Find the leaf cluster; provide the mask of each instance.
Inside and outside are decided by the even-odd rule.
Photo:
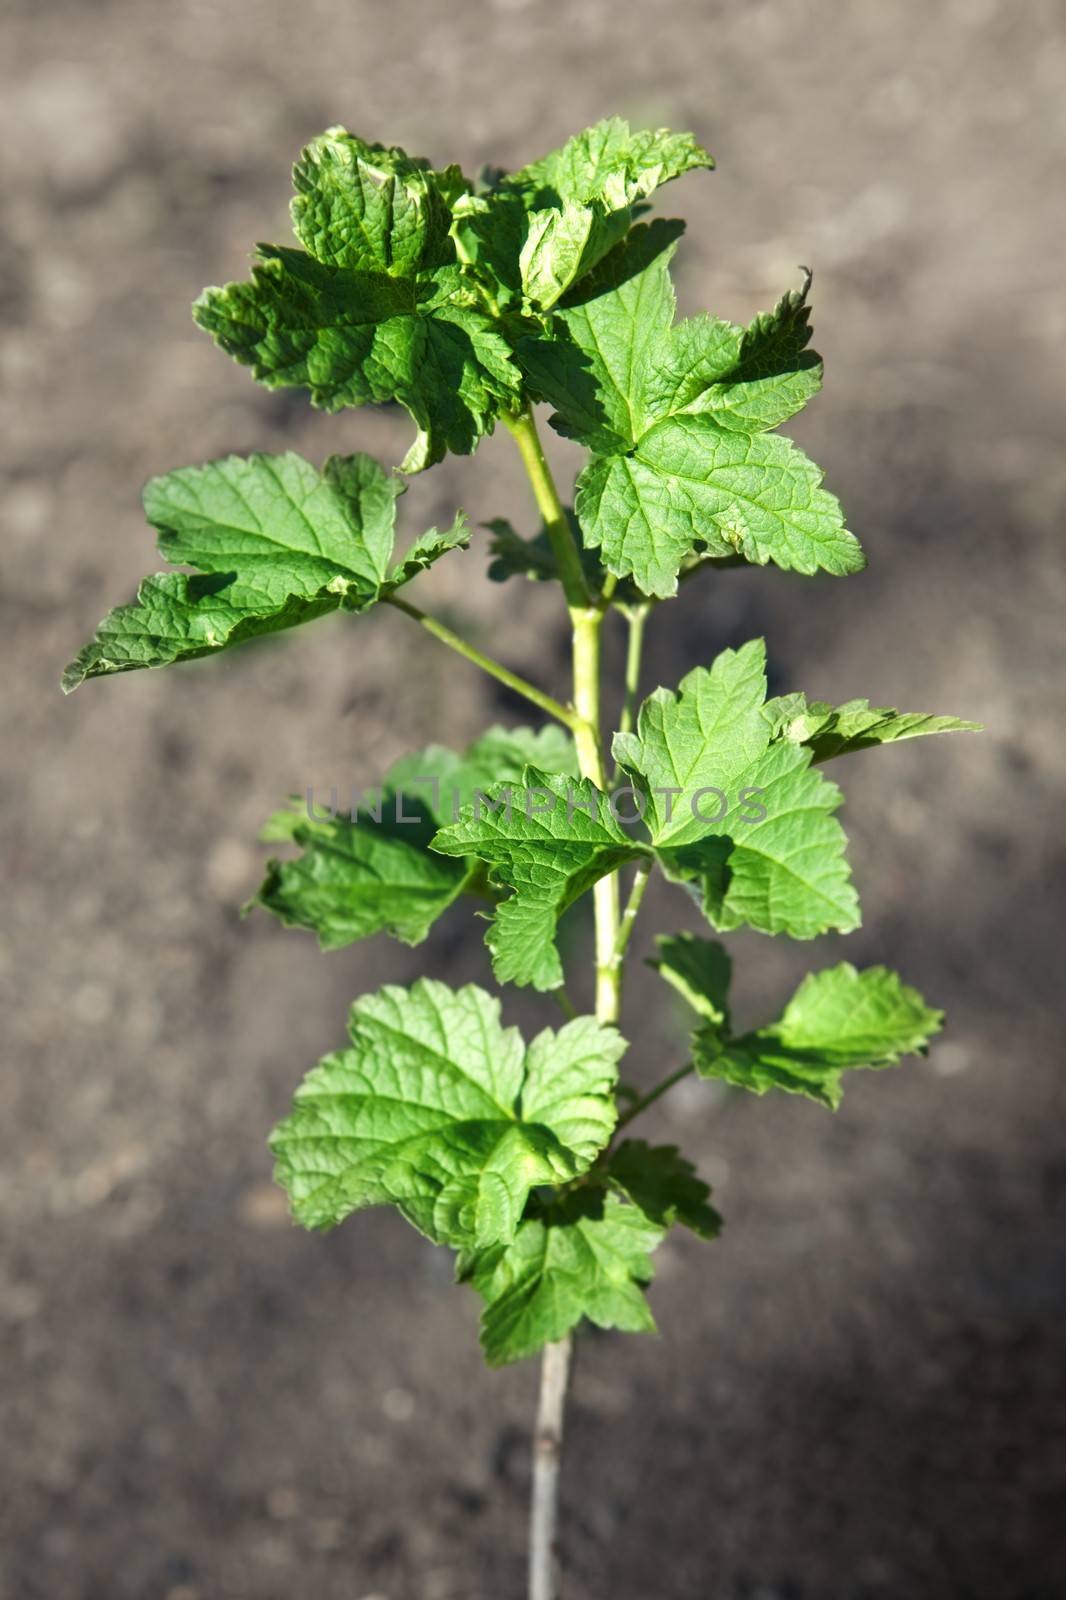
[[[823,363],[810,346],[810,274],[744,327],[708,312],[678,320],[671,269],[684,224],[647,215],[660,187],[714,162],[690,134],[637,130],[612,117],[517,171],[468,176],[333,127],[312,141],[294,167],[293,242],[259,245],[249,279],[204,290],[194,320],[268,388],[301,388],[323,410],[396,403],[416,429],[400,471],[416,473],[452,454],[467,455],[502,421],[538,457],[532,410],[549,404],[553,428],[588,452],[569,507],[535,480],[542,524],[528,537],[500,517],[489,521],[489,578],[562,581],[576,623],[598,627],[610,607],[639,618],[693,574],[747,564],[847,577],[866,561],[818,467],[779,431],[821,388]],[[596,718],[545,695],[420,613],[400,593],[437,561],[472,541],[465,514],[395,550],[401,478],[364,454],[330,457],[321,468],[288,453],[227,458],[153,478],[143,500],[166,570],[144,579],[134,602],[111,611],[63,675],[68,692],[90,678],[190,661],[339,611],[355,618],[382,604],[405,612],[559,720],[559,728],[493,728],[459,752],[434,744],[399,761],[347,810],[315,808],[298,796],[270,819],[263,837],[281,847],[252,902],[332,951],[382,932],[414,946],[462,904],[484,916],[495,979],[566,997],[558,920],[605,879],[635,865],[634,892],[606,965],[617,972],[648,872],[681,887],[714,932],[752,929],[803,940],[859,926],[836,785],[821,769],[828,760],[902,739],[978,727],[955,718],[768,693],[765,644],[756,638],[640,699],[636,689],[612,745],[616,785],[606,788]],[[362,1208],[390,1203],[426,1237],[457,1252],[457,1275],[483,1299],[482,1346],[493,1365],[523,1358],[587,1319],[598,1326],[648,1331],[652,1252],[674,1225],[709,1241],[722,1227],[707,1186],[677,1149],[618,1134],[683,1069],[761,1095],[776,1089],[836,1109],[845,1071],[885,1067],[927,1048],[943,1018],[892,972],[840,963],[809,975],[771,1022],[736,1033],[729,1013],[730,958],[720,941],[685,933],[661,939],[654,964],[692,1013],[689,1062],[642,1100],[617,1082],[626,1043],[611,1017],[578,1015],[525,1041],[486,989],[422,980],[361,996],[351,1007],[347,1043],[308,1073],[270,1142],[297,1221],[327,1229]]]

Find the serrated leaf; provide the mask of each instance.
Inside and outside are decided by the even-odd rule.
[[[764,711],[777,737],[812,748],[816,764],[838,756],[900,740],[940,733],[964,731],[982,731],[982,724],[949,716],[920,713],[903,713],[891,707],[870,707],[866,699],[855,699],[835,708],[823,702],[808,702],[801,692],[767,701]]]
[[[458,258],[473,280],[480,284],[485,298],[498,315],[520,310],[523,292],[520,259],[529,228],[529,212],[518,195],[491,191],[487,194],[465,193],[453,205],[452,236],[455,242]]]
[[[422,572],[427,570],[452,549],[469,547],[470,527],[465,515],[460,511],[451,527],[442,533],[433,528],[418,536],[408,549],[401,561],[388,572],[387,584],[390,588],[403,586]]]
[[[652,376],[666,356],[665,331],[673,320],[675,300],[667,268],[685,224],[661,219],[633,227],[622,244],[615,248],[570,303],[556,311],[550,326],[550,336],[529,337],[519,345],[519,357],[535,393],[557,409],[551,420],[557,431],[605,454],[631,449],[660,412],[647,397],[656,394],[659,380]]]
[[[821,570],[841,576],[865,565],[858,541],[845,529],[838,501],[821,487],[822,473],[791,441],[765,432],[792,416],[820,386],[821,361],[805,348],[809,335],[805,285],[744,330],[708,316],[674,325],[675,301],[668,268],[680,229],[673,223],[635,226],[575,295],[557,308],[547,336],[522,340],[518,354],[534,391],[556,407],[553,426],[594,451],[578,481],[576,509],[588,545],[600,548],[609,570],[662,598],[675,592],[679,569],[696,549],[809,574]]]
[[[658,954],[648,962],[681,995],[705,1023],[724,1033],[728,1032],[730,1021],[728,998],[731,979],[732,962],[724,946],[718,942],[684,932],[673,936],[659,936],[656,941]]]
[[[663,130],[633,133],[621,119],[611,119],[573,138],[563,148],[513,174],[497,173],[481,194],[464,194],[454,208],[453,233],[461,259],[484,284],[497,311],[523,310],[541,318],[587,276],[625,235],[635,214],[655,188],[689,170],[714,164],[690,136]]]
[[[565,145],[505,178],[505,185],[537,199],[585,204],[597,198],[617,210],[649,196],[656,188],[689,171],[713,167],[713,158],[687,133],[676,134],[665,129],[632,131],[625,120],[615,117],[603,120],[567,141]]]
[[[547,533],[543,528],[533,538],[523,538],[507,519],[495,518],[483,525],[492,534],[488,548],[492,558],[487,575],[493,582],[502,582],[512,577],[522,576],[535,581],[559,580],[559,567]],[[581,549],[581,535],[575,516],[569,511],[568,516],[590,589],[597,592],[603,581],[603,569],[595,553]]]
[[[723,1225],[719,1214],[708,1202],[712,1189],[698,1177],[692,1164],[682,1157],[676,1146],[652,1146],[641,1140],[625,1140],[612,1154],[605,1170],[608,1181],[626,1195],[655,1226],[667,1230],[676,1224],[685,1225],[703,1239],[712,1239],[720,1233]]]
[[[698,879],[700,904],[710,923],[723,933],[746,925],[770,934],[785,933],[796,939],[808,939],[828,931],[849,932],[860,925],[859,904],[845,856],[846,836],[833,814],[841,804],[841,791],[809,766],[809,752],[783,744],[773,746],[750,770],[745,787],[759,791],[758,801],[733,804],[702,841],[657,852],[666,874],[680,881]],[[753,821],[749,805],[765,807],[765,817]]]
[[[436,744],[402,758],[389,770],[388,781],[395,788],[413,789],[423,797],[440,823],[456,822],[478,795],[489,795],[494,785],[520,782],[528,765],[556,774],[578,776],[577,754],[571,735],[554,722],[540,729],[491,727],[460,755]]]
[[[694,1038],[694,1061],[700,1076],[720,1078],[761,1095],[773,1088],[804,1095],[834,1109],[840,1102],[842,1072],[857,1068],[881,1068],[896,1064],[905,1054],[922,1053],[941,1026],[944,1014],[927,1006],[918,991],[903,984],[896,973],[879,966],[859,972],[847,962],[806,977],[776,1022],[726,1044],[699,1031]]]
[[[167,572],[143,581],[135,604],[117,608],[103,620],[94,639],[65,670],[62,687],[68,692],[90,677],[190,659],[342,609],[357,612],[370,607],[386,588],[397,587],[449,549],[467,544],[470,530],[461,512],[447,534],[425,533],[400,568],[390,573],[397,499],[404,486],[366,454],[329,458],[321,472],[294,452],[276,456],[229,457],[200,467],[180,469],[149,481],[144,493],[145,516],[159,534],[159,553],[172,564],[197,568],[199,577]]]
[[[532,538],[523,538],[508,519],[495,518],[483,525],[492,534],[489,549],[492,558],[487,574],[492,582],[503,582],[512,577],[525,577],[535,581],[549,581],[559,577],[558,565],[547,534],[544,530]]]
[[[382,798],[380,823],[371,815],[325,817],[312,820],[301,809],[278,813],[272,821],[270,836],[274,842],[291,842],[303,851],[295,860],[268,862],[264,880],[252,903],[272,912],[285,926],[306,928],[316,933],[322,950],[338,949],[382,931],[410,945],[421,943],[436,920],[466,887],[473,871],[469,862],[447,860],[429,852],[428,843],[439,824],[421,801],[405,796],[399,809],[389,791]]]
[[[821,387],[823,371],[821,357],[807,349],[811,336],[808,296],[812,278],[807,270],[802,289],[787,291],[772,312],[758,314],[742,335],[735,367],[692,398],[691,411],[711,413],[720,426],[749,434],[776,427],[795,415]]]
[[[698,883],[704,911],[721,932],[747,924],[763,932],[808,938],[830,929],[847,931],[858,924],[858,904],[844,856],[845,836],[832,814],[841,803],[839,789],[811,768],[811,752],[786,742],[771,743],[771,723],[763,714],[766,684],[764,643],[755,639],[738,650],[721,652],[710,669],[699,668],[685,676],[676,694],[658,689],[640,707],[636,733],[616,736],[613,753],[647,798],[646,818],[657,857],[669,877]]]
[[[644,592],[664,598],[676,592],[677,575],[684,560],[699,545],[712,555],[740,554],[746,561],[811,575],[820,570],[839,577],[863,570],[866,563],[857,540],[845,527],[839,502],[821,486],[823,473],[789,440],[777,434],[746,434],[721,428],[710,414],[672,417],[649,429],[631,454],[596,455],[578,478],[575,505],[588,544],[601,549],[608,569],[632,578]]]
[[[408,411],[418,431],[403,468],[414,473],[440,460],[447,451],[469,454],[503,409],[516,410],[520,402],[521,378],[505,339],[463,274],[450,231],[452,204],[463,184],[453,168],[439,175],[400,151],[370,145],[334,128],[310,144],[295,168],[294,226],[306,250],[261,244],[251,281],[206,289],[194,305],[194,320],[266,387],[307,387],[313,404],[328,410],[394,400]]]
[[[60,680],[64,693],[71,693],[89,678],[135,669],[160,667],[209,655],[221,649],[312,620],[337,608],[333,603],[294,600],[267,616],[229,604],[225,597],[226,581],[214,577],[164,573],[142,580],[135,602],[112,610],[101,622],[92,641],[67,665]]]
[[[630,218],[628,208],[611,212],[600,203],[580,204],[565,202],[562,206],[533,211],[527,217],[526,234],[519,257],[519,270],[522,289],[528,303],[542,312],[547,311],[618,242],[628,229]]]
[[[554,725],[541,730],[492,728],[461,755],[436,745],[403,758],[389,770],[380,788],[357,798],[356,813],[310,818],[302,800],[274,815],[263,834],[266,839],[298,845],[303,853],[292,861],[269,861],[265,879],[254,901],[277,916],[286,925],[314,930],[323,949],[337,949],[381,931],[414,945],[422,941],[434,922],[470,885],[476,869],[473,859],[453,859],[429,851],[429,842],[441,824],[471,802],[475,791],[500,782],[517,781],[531,760],[554,772],[576,773],[576,758],[571,738]]]
[[[530,1214],[520,1223],[513,1244],[464,1255],[459,1261],[459,1278],[470,1282],[485,1303],[481,1325],[481,1341],[487,1362],[495,1367],[522,1359],[561,1338],[586,1318],[597,1326],[633,1332],[654,1332],[656,1326],[642,1289],[654,1276],[650,1256],[665,1231],[652,1223],[640,1209],[594,1187],[574,1191],[549,1205],[534,1203]]]
[[[767,700],[762,713],[771,726],[773,739],[788,737],[793,743],[809,743],[811,738],[824,726],[831,716],[833,708],[827,703],[818,701],[809,701],[801,690]]]
[[[452,257],[447,240],[451,217],[431,171],[399,149],[368,144],[337,126],[314,139],[302,153],[293,170],[295,194],[291,208],[295,233],[307,251],[322,263],[352,269],[376,270],[402,278],[448,264]]]
[[[297,1090],[294,1112],[276,1128],[269,1143],[277,1159],[276,1177],[288,1192],[295,1218],[309,1228],[330,1228],[358,1209],[390,1202],[427,1237],[462,1249],[512,1241],[532,1188],[568,1182],[586,1170],[609,1139],[616,1117],[612,1092],[625,1042],[618,1033],[586,1016],[575,1019],[556,1033],[546,1030],[525,1049],[516,1029],[501,1027],[499,1001],[472,985],[456,990],[424,978],[407,990],[390,986],[357,1000],[351,1011],[349,1048],[324,1058]]]
[[[487,936],[497,980],[547,990],[561,986],[564,974],[554,938],[558,919],[573,902],[603,876],[647,851],[646,847],[632,842],[612,815],[607,797],[586,779],[575,781],[529,766],[520,784],[489,789],[486,802],[466,809],[458,821],[440,831],[431,848],[449,855],[475,856],[489,865],[491,882],[514,892],[498,906]]]

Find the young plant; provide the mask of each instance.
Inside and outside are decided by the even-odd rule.
[[[456,1252],[457,1274],[483,1299],[482,1346],[492,1366],[544,1352],[534,1460],[529,1596],[554,1596],[557,1481],[572,1339],[581,1321],[637,1332],[654,1328],[646,1297],[654,1249],[674,1225],[711,1240],[721,1228],[706,1186],[676,1148],[630,1137],[630,1125],[669,1087],[691,1072],[754,1092],[785,1091],[836,1108],[846,1070],[883,1067],[925,1049],[942,1016],[888,970],[839,964],[809,975],[774,1019],[741,1034],[729,1022],[730,959],[721,943],[687,933],[660,938],[655,966],[692,1009],[690,1058],[644,1094],[618,1083],[626,1043],[618,1029],[625,955],[651,872],[682,887],[719,934],[743,927],[802,939],[859,925],[835,786],[822,768],[849,752],[977,724],[849,702],[837,707],[794,693],[768,699],[763,641],[726,650],[640,701],[641,644],[648,615],[687,583],[745,563],[845,577],[866,560],[816,466],[778,429],[821,387],[822,362],[809,347],[809,278],[745,328],[706,314],[677,322],[669,268],[684,224],[646,217],[654,190],[713,161],[690,135],[632,131],[612,118],[517,172],[468,177],[332,128],[310,144],[294,167],[296,245],[259,245],[251,280],[203,292],[194,319],[267,387],[303,387],[323,410],[397,401],[416,428],[400,472],[417,473],[505,425],[525,463],[542,526],[530,538],[492,521],[490,578],[557,581],[573,624],[573,692],[559,699],[487,656],[406,598],[412,579],[471,540],[466,518],[421,534],[397,558],[393,533],[402,480],[364,454],[330,457],[320,470],[295,454],[228,458],[153,479],[143,502],[170,570],[143,580],[136,602],[112,611],[63,677],[68,691],[88,678],[189,660],[332,613],[390,606],[551,718],[540,730],[493,728],[461,753],[433,745],[401,761],[349,812],[292,804],[270,820],[266,836],[299,852],[269,865],[255,902],[334,949],[383,930],[412,945],[458,902],[492,915],[486,938],[495,979],[554,995],[567,1019],[527,1040],[501,1023],[499,999],[477,984],[455,989],[428,977],[356,999],[345,1045],[311,1070],[270,1142],[297,1221],[328,1229],[363,1207],[391,1203],[427,1238]],[[561,913],[587,893],[595,904],[594,1015],[579,1014],[567,996],[556,930]],[[629,629],[622,712],[611,740],[601,719],[600,631],[613,611]],[[569,509],[559,495],[533,420],[537,402],[552,406],[551,426],[589,451]]]

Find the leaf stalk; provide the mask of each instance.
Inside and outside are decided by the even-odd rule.
[[[569,728],[577,741],[588,733],[575,707],[565,705],[475,647],[441,622],[396,595],[386,595],[383,601],[418,623],[432,636],[465,659]]]
[[[638,1116],[677,1083],[693,1072],[695,1068],[693,1062],[687,1062],[667,1076],[645,1094],[638,1099],[619,1117],[615,1130],[616,1134]]]
[[[590,599],[579,551],[542,447],[531,406],[527,404],[518,414],[504,414],[503,419],[518,447],[555,557],[567,602],[570,607],[580,609],[589,605]]]

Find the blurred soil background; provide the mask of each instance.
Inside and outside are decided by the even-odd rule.
[[[698,1160],[728,1221],[721,1242],[668,1241],[651,1295],[662,1337],[592,1336],[583,1341],[565,1472],[569,1600],[1050,1600],[1064,1595],[1066,1158],[1063,1133],[1063,510],[1066,11],[1052,0],[863,4],[498,0],[477,4],[6,0],[0,15],[3,629],[3,985],[0,1542],[2,1600],[508,1600],[522,1594],[533,1363],[493,1375],[481,1366],[472,1293],[449,1287],[450,1261],[390,1213],[367,1215],[320,1239],[289,1226],[263,1141],[305,1069],[341,1040],[350,999],[388,979],[491,980],[478,924],[453,914],[418,951],[380,940],[322,957],[311,938],[236,911],[259,880],[258,826],[289,791],[375,781],[390,760],[433,739],[458,744],[523,711],[397,616],[329,622],[216,662],[95,683],[64,703],[57,674],[104,613],[158,565],[138,502],[144,478],[232,451],[365,449],[396,463],[411,434],[399,413],[313,414],[301,396],[263,392],[191,325],[188,306],[203,284],[243,276],[253,241],[287,236],[288,167],[308,137],[335,121],[445,162],[520,164],[605,113],[696,130],[720,164],[663,192],[658,210],[689,218],[678,266],[681,305],[745,320],[814,267],[814,320],[828,387],[792,430],[828,473],[871,557],[861,579],[798,581],[769,569],[690,584],[652,626],[648,688],[759,632],[769,636],[774,687],[983,718],[987,735],[907,744],[839,764],[865,930],[811,947],[737,937],[739,1020],[762,1021],[812,961],[891,962],[950,1014],[931,1060],[852,1082],[836,1117],[806,1103],[679,1089],[647,1123]],[[556,596],[533,585],[485,585],[485,535],[421,583],[423,602],[545,684],[565,693],[565,633]],[[534,524],[506,436],[413,482],[400,511],[408,535],[455,511]],[[630,1076],[648,1084],[682,1057],[683,1021],[667,990],[641,964],[655,927],[699,926],[684,897],[662,891],[641,919],[626,1019]],[[532,1028],[554,1020],[551,1003],[520,995],[506,1014]]]

